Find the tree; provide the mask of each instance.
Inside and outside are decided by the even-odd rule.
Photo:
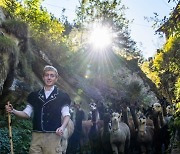
[[[135,50],[136,50],[135,46],[135,42],[130,38],[130,33],[129,28],[128,26],[129,22],[125,17],[124,11],[126,10],[125,6],[121,4],[121,0],[107,0],[103,1],[97,0],[91,0],[87,1],[81,1],[80,6],[76,11],[77,13],[76,25],[78,25],[78,27],[82,29],[86,29],[87,27],[93,23],[96,23],[110,27],[112,30],[116,35],[113,40],[113,45],[119,48],[120,51],[122,51],[136,55]]]
[[[162,32],[166,34],[166,42],[163,47],[162,49],[159,49],[153,60],[148,64],[152,63],[151,64],[149,68],[150,72],[149,71],[148,75],[155,83],[159,89],[160,93],[170,102],[175,102],[179,101],[178,93],[179,85],[179,81],[180,73],[179,75],[180,69],[180,60],[179,62],[180,56],[180,19],[180,2],[178,2],[177,5],[171,14],[170,18],[168,20],[164,20],[164,24],[161,23],[161,27],[156,31],[158,32]],[[153,79],[153,74],[156,74],[156,80]]]
[[[30,29],[31,35],[33,37],[40,40],[43,38],[49,41],[55,41],[58,43],[59,43],[65,40],[62,34],[64,30],[64,27],[62,23],[58,21],[58,19],[54,17],[54,15],[48,13],[45,9],[41,7],[41,4],[42,0],[24,0],[23,3],[18,2],[15,0],[4,0],[5,8],[8,12],[12,18],[19,19],[23,21],[28,24]]]

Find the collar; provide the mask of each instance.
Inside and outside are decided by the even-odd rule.
[[[50,93],[54,90],[55,86],[52,86],[50,90],[45,90],[45,87],[43,88],[45,93],[47,92]]]
[[[39,99],[40,99],[44,102],[48,102],[56,98],[57,93],[58,95],[58,90],[56,86],[53,86],[51,89],[52,91],[49,97],[47,98],[49,99],[46,99],[45,94],[45,88],[43,88],[39,91],[38,96],[39,94]],[[48,92],[49,92],[49,91],[48,90]]]

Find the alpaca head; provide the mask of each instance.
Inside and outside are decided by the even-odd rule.
[[[145,125],[146,123],[146,117],[144,115],[140,115],[142,116],[139,116],[138,120],[140,125]]]
[[[73,114],[75,111],[74,106],[70,106],[69,110],[70,114]]]
[[[153,106],[153,110],[156,112],[162,112],[162,108],[160,103],[154,103]]]
[[[111,118],[112,122],[112,125],[120,122],[121,120],[121,114],[114,112],[112,114],[112,120]]]
[[[173,109],[169,104],[166,108],[167,114],[172,115],[173,113]]]
[[[97,107],[96,103],[93,102],[89,104],[90,110],[91,111],[98,109],[97,108]]]

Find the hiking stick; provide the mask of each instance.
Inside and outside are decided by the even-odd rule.
[[[9,134],[10,146],[11,150],[11,154],[14,154],[13,150],[13,146],[12,133],[11,120],[11,113],[8,112],[8,122]],[[8,100],[8,107],[10,103],[9,102]]]

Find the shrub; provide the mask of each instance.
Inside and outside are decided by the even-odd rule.
[[[31,138],[31,130],[32,128],[31,121],[25,120],[20,120],[12,116],[12,135],[13,143],[14,153],[21,154],[28,154]],[[9,133],[8,128],[7,118],[3,118],[3,123],[1,120],[1,123],[3,127],[1,128],[0,129],[0,153],[2,154],[6,154],[10,153],[10,148]],[[7,127],[5,127],[6,125]]]

